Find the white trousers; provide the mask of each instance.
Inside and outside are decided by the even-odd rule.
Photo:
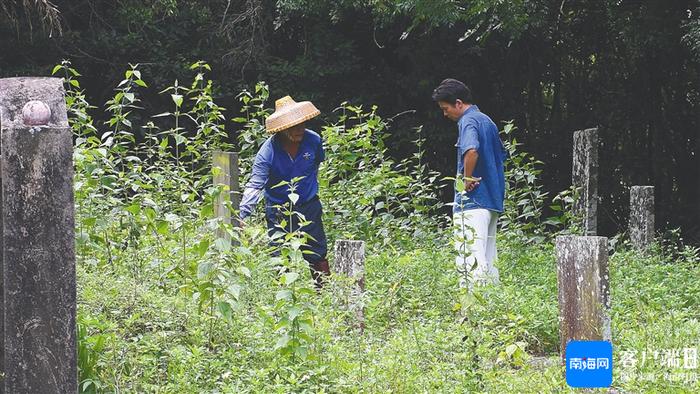
[[[460,279],[460,286],[472,288],[473,284],[499,284],[499,272],[494,263],[497,258],[496,241],[496,227],[499,213],[485,209],[472,209],[453,214],[455,242],[455,247],[457,251],[456,264]]]

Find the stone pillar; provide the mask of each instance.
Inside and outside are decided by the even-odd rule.
[[[365,245],[364,241],[347,240],[336,240],[334,246],[334,256],[335,258],[333,271],[346,276],[352,279],[352,285],[350,299],[350,308],[355,310],[357,325],[362,332],[364,328],[364,312],[361,299],[364,291],[365,273],[364,267],[365,257]]]
[[[653,241],[655,220],[654,209],[654,186],[632,186],[630,190],[630,207],[629,230],[631,242],[636,249],[643,250]]]
[[[3,384],[5,393],[77,393],[75,241],[72,155],[73,151],[72,133],[68,123],[62,80],[57,78],[0,78],[0,115],[2,162],[2,222],[4,229],[2,236],[3,314]]]
[[[597,231],[597,210],[598,188],[598,128],[593,128],[574,132],[573,145],[573,160],[572,183],[579,191],[578,198],[574,206],[574,210],[577,217],[582,218],[583,231],[584,235],[596,235]]]
[[[571,340],[611,340],[611,333],[609,312],[610,304],[610,297],[607,248],[609,243],[606,237],[584,236],[558,236],[556,240],[556,250],[561,354],[564,360],[566,345]]]
[[[5,331],[4,326],[4,313],[5,309],[4,302],[4,271],[3,273],[4,259],[3,257],[4,253],[4,236],[3,229],[4,225],[3,212],[3,207],[2,179],[2,170],[1,137],[0,140],[0,372],[3,376],[0,380],[0,394],[5,394],[4,383],[4,362],[5,358],[4,354],[5,350],[4,341],[4,335]],[[2,130],[2,119],[0,116],[0,137]]]
[[[219,169],[214,171],[213,184],[226,186],[223,193],[217,198],[214,207],[214,213],[216,217],[222,218],[225,223],[231,224],[232,220],[232,216],[231,212],[227,206],[229,201],[235,213],[239,210],[241,195],[239,185],[238,153],[233,153],[218,151],[213,151],[213,166]],[[216,237],[229,239],[230,235],[224,231],[219,230]]]

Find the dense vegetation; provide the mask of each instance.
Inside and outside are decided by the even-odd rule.
[[[287,234],[281,257],[271,258],[261,215],[241,232],[213,216],[213,201],[227,189],[212,184],[211,152],[216,149],[241,151],[242,181],[256,149],[266,136],[261,122],[270,111],[269,88],[261,83],[239,94],[241,113],[233,114],[216,104],[208,64],[199,61],[190,67],[191,82],[156,87],[136,66],[128,69],[104,108],[90,107],[78,73],[68,62],[54,68],[55,74],[66,77],[71,126],[76,136],[75,149],[79,303],[78,314],[80,388],[84,392],[257,392],[567,392],[559,362],[556,281],[552,236],[578,227],[567,213],[572,194],[563,192],[552,201],[540,190],[541,163],[520,149],[515,138],[520,131],[508,124],[502,132],[511,156],[507,171],[509,197],[499,244],[499,265],[503,283],[499,288],[483,288],[470,295],[457,289],[451,231],[438,213],[437,190],[440,184],[452,185],[425,166],[423,138],[418,138],[411,157],[398,161],[389,158],[384,142],[393,126],[372,107],[341,103],[334,119],[320,128],[328,155],[319,173],[329,241],[347,237],[367,241],[366,292],[360,299],[353,298],[348,281],[336,276],[325,290],[317,295],[299,250],[304,234]],[[631,391],[694,392],[700,385],[664,376],[685,371],[663,363],[663,352],[695,346],[700,330],[699,251],[668,237],[652,245],[647,256],[629,249],[623,236],[611,240],[611,272],[615,363],[621,363],[621,351],[659,353],[642,366],[615,369],[615,387]],[[170,104],[151,113],[142,109],[142,97],[159,90]],[[225,134],[229,115],[242,128],[235,147],[230,147]],[[365,308],[365,329],[359,333],[351,300]],[[560,214],[547,218],[541,207],[552,204]],[[238,243],[233,245],[220,235],[224,231]],[[138,129],[144,136],[137,141],[134,135]]]
[[[139,63],[158,87],[177,79],[187,80],[186,68],[193,59],[210,59],[214,77],[219,83],[212,93],[225,108],[239,109],[238,92],[262,79],[270,84],[272,98],[286,95],[315,100],[329,124],[337,121],[332,111],[342,101],[379,104],[380,116],[395,117],[386,144],[395,161],[411,156],[415,125],[423,124],[424,161],[431,169],[447,175],[454,169],[454,126],[445,120],[430,100],[431,91],[443,77],[457,77],[472,86],[478,105],[498,123],[513,119],[520,129],[519,138],[527,150],[544,162],[542,179],[543,191],[554,195],[570,185],[572,131],[599,125],[601,131],[600,234],[611,236],[625,230],[630,185],[655,185],[658,231],[681,227],[689,241],[700,244],[700,183],[697,178],[700,119],[700,22],[697,0],[594,1],[528,0],[509,1],[493,0],[464,1],[432,0],[356,1],[278,0],[123,0],[119,1],[93,0],[7,0],[0,3],[0,76],[45,75],[52,65],[66,57],[86,74],[82,81],[92,102],[103,103],[111,97],[111,82],[120,77],[128,62]],[[151,109],[164,107],[167,98],[146,91],[142,105]],[[233,143],[241,129],[228,122],[227,134]],[[137,128],[134,133],[139,142],[146,136]],[[449,191],[439,197],[449,202]],[[100,113],[94,115],[101,121],[107,119]]]

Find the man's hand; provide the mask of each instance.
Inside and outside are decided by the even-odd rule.
[[[465,190],[466,192],[470,192],[472,191],[479,185],[482,178],[481,177],[475,178],[477,177],[465,177],[464,186],[465,184]]]
[[[481,177],[472,177],[475,168],[479,157],[477,149],[469,149],[464,155],[464,172],[463,172],[465,184],[464,183],[465,188],[463,189],[467,192],[470,192],[476,188],[481,180]]]

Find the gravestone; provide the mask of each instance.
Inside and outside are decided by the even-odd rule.
[[[225,185],[223,192],[217,198],[214,205],[214,213],[216,218],[222,218],[223,222],[227,224],[232,224],[232,214],[228,206],[229,202],[234,212],[238,213],[241,197],[239,183],[238,153],[233,153],[218,151],[213,151],[213,166],[219,169],[214,171],[213,181],[214,185]],[[216,231],[218,238],[230,239],[230,234],[220,229]],[[233,224],[237,226],[238,222]]]
[[[54,78],[0,78],[0,110],[2,189],[2,308],[2,365],[4,393],[77,393],[76,334],[76,293],[74,240],[73,155],[72,133],[68,123],[62,79]]]
[[[334,246],[334,272],[344,275],[351,279],[350,308],[355,311],[356,324],[360,331],[364,331],[364,312],[362,304],[362,298],[364,290],[365,278],[365,271],[364,267],[365,257],[365,245],[364,241],[347,240],[336,240]]]
[[[653,241],[655,220],[654,211],[654,186],[632,186],[630,190],[630,209],[629,228],[630,238],[633,246],[639,250],[644,250]]]
[[[608,243],[607,237],[586,236],[558,236],[555,241],[556,245],[560,338],[560,342],[562,357],[565,361],[565,351],[567,343],[572,340],[611,340],[611,334],[609,310],[610,306],[610,296],[607,247]]]
[[[572,181],[573,185],[579,190],[579,194],[574,206],[574,212],[577,217],[582,219],[582,224],[584,235],[596,235],[597,231],[597,211],[598,189],[598,128],[593,128],[584,130],[575,131],[573,139],[573,158]]]

